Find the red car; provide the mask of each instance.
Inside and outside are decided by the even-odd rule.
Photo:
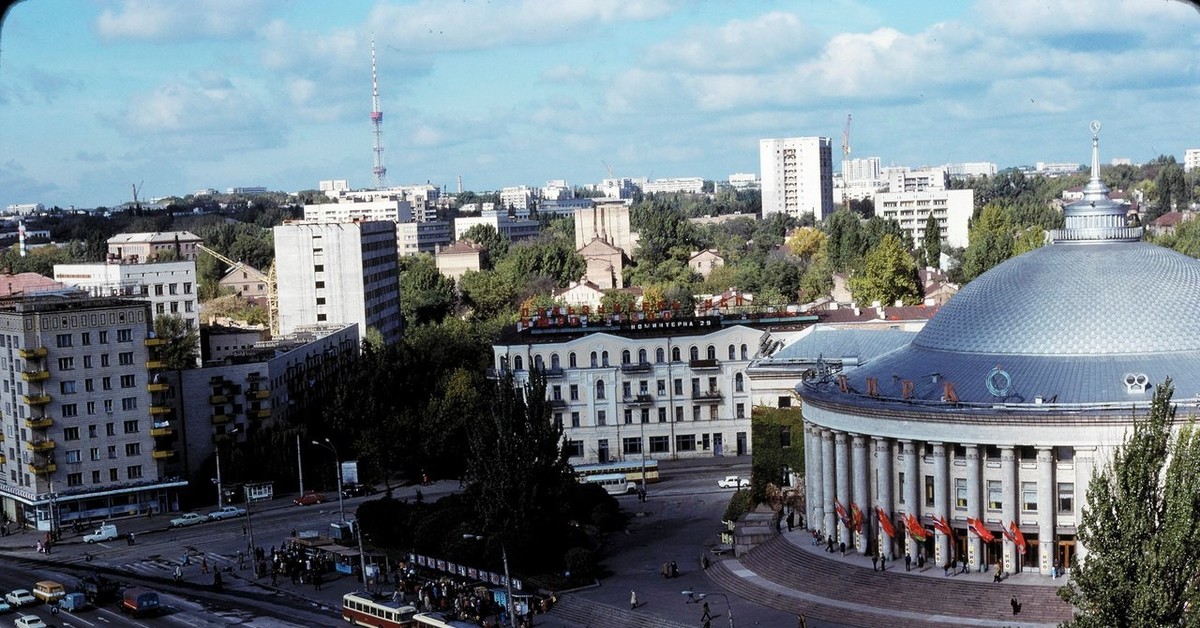
[[[323,495],[314,491],[310,491],[301,496],[294,499],[294,505],[309,505],[322,503],[326,500]]]

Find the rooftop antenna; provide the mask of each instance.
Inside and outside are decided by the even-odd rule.
[[[383,115],[380,105],[376,67],[375,43],[372,35],[371,40],[372,96],[372,110],[370,116],[373,128],[374,142],[373,150],[374,154],[373,171],[374,180],[376,189],[383,189],[387,187],[386,170],[383,159],[383,149],[381,130]]]

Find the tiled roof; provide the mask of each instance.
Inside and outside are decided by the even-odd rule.
[[[50,291],[67,290],[68,286],[52,279],[32,272],[14,274],[0,274],[0,296],[10,296],[20,294],[31,294]]]

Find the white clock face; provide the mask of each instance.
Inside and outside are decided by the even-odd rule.
[[[1098,134],[1101,129],[1101,123],[1098,121],[1091,121],[1090,128],[1093,134]]]

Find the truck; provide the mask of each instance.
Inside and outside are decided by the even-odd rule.
[[[94,574],[80,579],[77,586],[78,590],[83,593],[87,601],[95,605],[100,605],[106,603],[115,598],[119,588],[119,582],[106,578],[98,574]]]
[[[160,602],[158,593],[147,589],[139,588],[131,588],[124,591],[121,606],[121,610],[136,617],[144,617],[158,613],[160,609]]]

